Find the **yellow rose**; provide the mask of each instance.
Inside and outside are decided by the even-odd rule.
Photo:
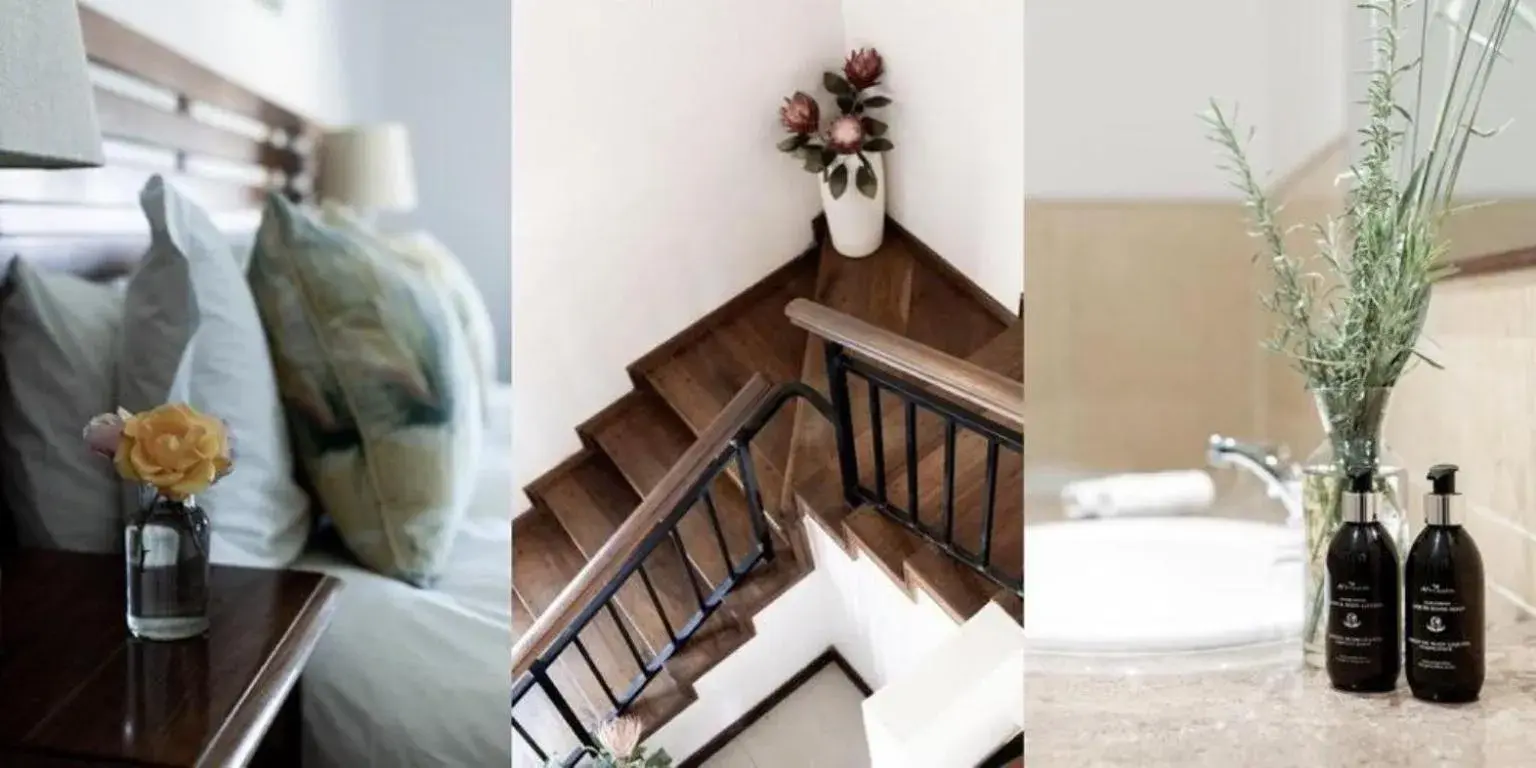
[[[159,406],[152,410],[125,418],[121,441],[114,455],[114,463],[121,477],[155,486],[163,496],[178,501],[204,490],[231,468],[230,443],[226,428],[222,421],[200,413],[188,405],[176,403]]]

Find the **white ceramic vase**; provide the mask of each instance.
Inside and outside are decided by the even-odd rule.
[[[881,153],[868,152],[864,154],[869,160],[878,183],[876,195],[871,199],[860,192],[855,182],[855,175],[861,164],[856,155],[840,156],[839,161],[847,164],[849,177],[847,186],[840,198],[834,199],[828,183],[818,177],[827,224],[834,249],[841,255],[851,258],[862,258],[875,252],[882,245],[885,219],[887,182]]]

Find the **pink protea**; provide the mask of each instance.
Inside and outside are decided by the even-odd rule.
[[[883,60],[875,48],[862,48],[849,53],[844,65],[844,74],[849,83],[856,89],[861,90],[868,88],[876,84],[883,73]]]
[[[788,132],[799,134],[808,134],[816,131],[819,123],[819,106],[814,98],[803,92],[797,92],[791,97],[786,99],[780,110],[781,123]]]
[[[629,717],[620,717],[603,723],[599,728],[597,735],[599,741],[615,758],[624,759],[635,757],[636,751],[639,746],[642,727],[639,721]]]
[[[827,143],[830,148],[841,154],[850,154],[858,152],[861,148],[865,137],[864,129],[859,118],[853,115],[846,115],[838,118],[832,122],[827,133]]]

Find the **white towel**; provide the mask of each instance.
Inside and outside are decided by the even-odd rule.
[[[1181,470],[1151,473],[1116,475],[1071,483],[1062,489],[1062,502],[1068,519],[1079,519],[1096,517],[1153,516],[1208,508],[1214,502],[1215,488],[1209,473],[1199,470]]]

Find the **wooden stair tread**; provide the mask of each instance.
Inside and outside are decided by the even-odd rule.
[[[992,549],[993,565],[1014,578],[1022,577],[1023,498],[1022,487],[1023,462],[1020,454],[1001,448],[999,452],[993,518]],[[957,439],[954,511],[954,540],[968,552],[979,553],[982,527],[985,521],[985,442],[976,435],[962,435]],[[920,475],[919,519],[936,531],[941,528],[943,516],[943,450],[931,454],[923,460]]]
[[[741,388],[755,375],[772,366],[761,366],[741,359],[732,351],[731,342],[711,333],[646,374],[647,381],[695,435],[701,433]],[[793,432],[793,419],[782,412],[755,436],[751,449],[757,480],[771,509],[776,509],[777,496],[771,492],[781,487]],[[771,381],[782,382],[794,377],[783,377],[781,372],[778,378],[768,375]],[[732,467],[729,474],[741,482],[736,470]],[[794,409],[787,406],[786,411],[792,414]]]
[[[589,559],[610,539],[640,500],[607,460],[595,458],[578,465],[544,491],[543,501],[569,534],[584,557]],[[638,629],[645,648],[654,654],[672,641],[672,631],[680,629],[698,610],[698,600],[688,579],[693,578],[698,588],[708,594],[704,584],[669,544],[663,544],[646,559],[644,568],[667,615],[663,620],[639,575],[631,576],[616,596],[616,602],[630,625]],[[720,610],[668,661],[668,672],[683,683],[695,680],[720,660],[710,652],[736,648],[751,638],[751,631],[728,608]]]
[[[969,361],[984,368],[1017,381],[1023,381],[1023,355],[1024,351],[1023,322],[1019,321],[1002,330],[992,339],[967,357]]]
[[[935,547],[926,544],[905,561],[905,575],[914,588],[923,588],[956,622],[964,622],[981,610],[998,590],[997,586],[979,574],[949,557]]]
[[[586,561],[553,514],[543,507],[536,507],[522,516],[513,537],[513,582],[515,590],[535,616],[551,606],[567,584],[574,580]],[[580,641],[591,655],[593,662],[615,694],[621,694],[640,670],[611,615],[602,611],[579,634]],[[656,728],[686,707],[695,697],[692,689],[677,683],[666,671],[649,684],[630,709],[649,728]],[[560,655],[559,660],[572,674],[576,687],[591,707],[581,714],[587,722],[594,723],[612,707],[594,672],[585,664],[574,644]]]
[[[935,269],[921,262],[914,276],[910,301],[910,320],[905,335],[918,342],[958,358],[968,358],[1006,327],[980,303]],[[904,242],[898,241],[898,247],[911,248]]]
[[[864,506],[850,514],[845,521],[845,526],[850,542],[858,549],[866,554],[894,581],[905,588],[909,588],[904,563],[926,545],[917,535],[907,530],[872,507]]]
[[[539,693],[532,693],[520,701],[511,713],[540,744],[551,744],[562,743],[567,737],[569,729],[554,712],[533,703],[539,700]],[[579,713],[595,712],[596,708],[588,701],[570,664],[572,660],[562,656],[547,670],[557,689],[563,693],[574,710]],[[530,630],[534,620],[534,614],[521,596],[513,589],[512,596],[512,615],[513,643]]]
[[[819,303],[897,333],[904,333],[909,319],[911,288],[916,263],[908,252],[895,246],[894,240],[869,257],[861,259],[847,259],[835,253],[830,244],[824,245],[814,298]],[[792,445],[782,496],[786,505],[794,501],[797,485],[813,482],[815,474],[837,466],[835,428],[818,411],[807,408],[798,410],[795,418]],[[814,340],[806,345],[799,370],[799,380],[823,393],[829,392],[824,343]],[[850,403],[855,434],[867,431],[869,422],[867,386],[854,376],[850,381]]]
[[[693,434],[656,394],[641,393],[594,431],[593,437],[638,494],[649,494],[693,443]],[[705,504],[696,504],[677,525],[691,562],[712,589],[731,572]],[[712,484],[711,491],[726,547],[732,561],[738,563],[756,546],[748,505],[740,488],[728,478],[721,477]],[[753,579],[741,584],[727,599],[726,604],[743,617],[752,614],[780,591],[770,579]],[[778,532],[770,528],[776,550],[787,551],[789,546]]]

